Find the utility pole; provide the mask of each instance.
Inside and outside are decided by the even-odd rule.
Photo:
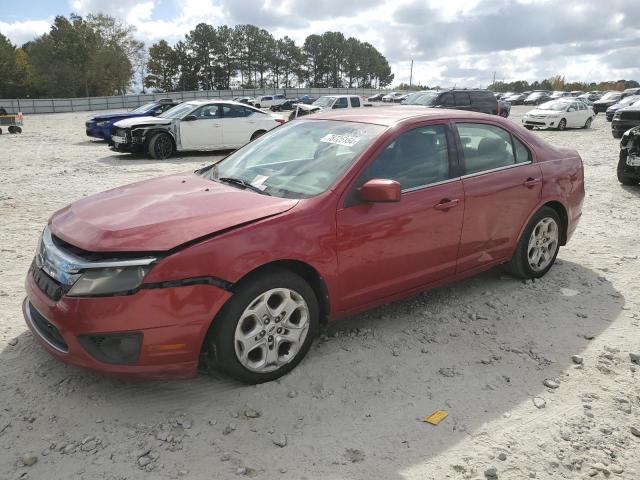
[[[410,76],[410,80],[409,85],[411,88],[412,84],[412,79],[413,63],[413,58],[411,61]]]
[[[496,73],[494,70],[493,77],[493,81],[492,86],[495,90],[495,83]]]

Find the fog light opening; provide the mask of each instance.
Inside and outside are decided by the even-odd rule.
[[[135,333],[95,335],[79,337],[79,342],[92,357],[99,361],[106,363],[123,365],[136,363],[139,357],[143,336],[139,331]]]

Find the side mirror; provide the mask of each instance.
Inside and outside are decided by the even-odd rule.
[[[371,203],[376,203],[399,202],[401,197],[401,189],[400,185],[397,181],[385,179],[372,179],[365,183],[359,190],[360,197],[363,201]]]
[[[199,118],[195,115],[188,115],[182,120],[187,121],[194,121],[198,119]]]

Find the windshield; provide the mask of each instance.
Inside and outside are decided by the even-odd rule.
[[[530,97],[539,97],[547,94],[544,92],[535,92],[531,94]]]
[[[131,113],[144,113],[148,111],[154,106],[157,104],[153,103],[148,103],[137,108],[131,111]]]
[[[628,105],[632,104],[638,100],[640,99],[640,96],[636,95],[631,96],[627,97],[619,101],[619,104],[622,105]]]
[[[322,108],[328,108],[334,103],[336,99],[333,97],[323,96],[314,101],[313,104]]]
[[[189,103],[184,103],[171,108],[158,116],[164,118],[175,119],[182,118],[193,110],[197,106]]]
[[[620,98],[621,94],[616,92],[608,92],[600,99],[603,100],[615,100],[619,98]]]
[[[434,91],[432,92],[417,92],[408,96],[408,98],[404,100],[403,104],[408,105],[418,105],[429,106],[433,105],[435,101],[439,94],[439,92]]]
[[[564,111],[570,103],[566,101],[550,101],[552,102],[547,102],[540,105],[539,105],[538,109],[543,110],[545,110]]]
[[[269,195],[290,198],[308,198],[325,192],[355,161],[368,145],[387,128],[383,126],[351,122],[316,120],[302,120],[289,123],[275,129],[244,147],[213,166],[201,171],[201,175],[215,181],[238,184],[244,183],[253,190],[257,190]]]

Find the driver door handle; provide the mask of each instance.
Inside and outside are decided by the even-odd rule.
[[[541,183],[541,179],[539,178],[528,177],[522,184],[528,188],[532,188],[537,185]]]
[[[436,210],[445,211],[455,207],[459,204],[460,200],[458,199],[450,199],[446,198],[444,199],[443,199],[437,204],[434,207]]]

